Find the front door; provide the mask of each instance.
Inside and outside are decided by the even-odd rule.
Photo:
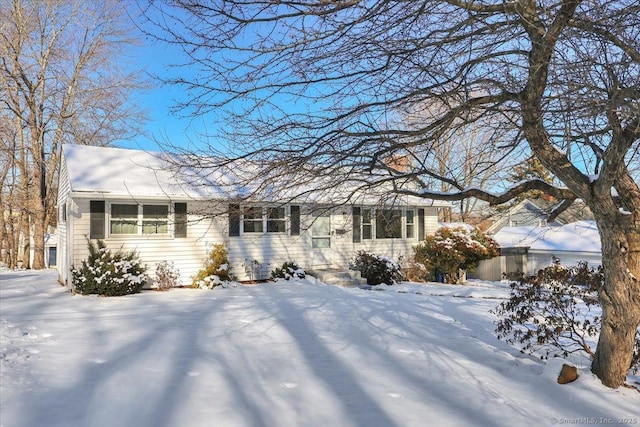
[[[313,222],[311,227],[312,249],[312,267],[315,268],[330,267],[333,259],[332,254],[333,249],[331,239],[331,217],[329,212],[324,212],[314,215]]]

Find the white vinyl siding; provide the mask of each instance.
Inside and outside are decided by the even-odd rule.
[[[121,250],[136,250],[152,276],[158,262],[172,260],[180,272],[182,285],[191,285],[191,279],[203,266],[211,247],[216,244],[225,243],[228,249],[231,272],[239,280],[248,280],[252,278],[267,278],[272,270],[286,261],[296,261],[302,268],[309,269],[312,261],[313,243],[311,229],[315,215],[308,206],[300,206],[299,213],[300,226],[299,235],[266,231],[266,207],[263,214],[264,225],[262,233],[243,233],[239,236],[229,236],[228,204],[209,205],[202,202],[189,202],[188,231],[185,238],[174,238],[171,230],[173,209],[168,202],[154,204],[169,206],[169,234],[107,235],[104,240],[107,247],[114,251]],[[335,208],[331,211],[330,228],[322,227],[333,255],[332,260],[335,267],[346,268],[355,251],[362,249],[378,254],[384,254],[395,258],[412,256],[412,247],[416,244],[415,239],[363,239],[361,243],[352,243],[352,221],[351,208]],[[74,221],[73,237],[66,247],[74,249],[69,264],[79,265],[88,255],[86,235],[88,236],[90,224],[89,199],[76,199],[74,203],[70,203],[68,222]],[[437,225],[435,209],[425,208],[425,230],[431,234]],[[106,203],[132,204],[123,200],[113,200]],[[375,228],[375,216],[370,223]],[[140,205],[151,204],[140,201]],[[362,208],[363,213],[371,209]],[[280,212],[274,219],[279,220]],[[288,208],[284,211],[288,218]]]
[[[225,239],[226,220],[213,212],[212,219],[203,219],[196,215],[187,214],[188,227],[184,238],[175,238],[170,234],[107,235],[103,240],[108,248],[113,251],[124,250],[122,251],[135,250],[148,268],[147,273],[153,276],[157,264],[163,261],[173,261],[180,272],[182,285],[191,285],[191,277],[201,269],[211,246],[218,243],[224,243]],[[74,248],[72,264],[78,265],[88,257],[88,252],[86,236],[88,235],[90,222],[89,207],[90,199],[76,199],[74,231],[72,243]],[[210,208],[198,208],[202,211],[211,212]],[[169,206],[168,202],[162,206]]]
[[[65,212],[65,216],[58,225],[56,231],[58,238],[57,261],[56,266],[60,279],[63,283],[67,283],[70,269],[72,262],[72,254],[70,254],[72,248],[69,242],[70,231],[72,230],[72,216],[69,212],[72,202],[69,198],[70,188],[70,182],[66,163],[63,156],[60,167],[58,182],[58,187],[57,206]]]

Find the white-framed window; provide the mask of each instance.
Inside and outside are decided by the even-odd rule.
[[[121,235],[169,235],[169,206],[166,204],[144,204],[122,203],[110,203],[109,216],[109,234],[114,236]]]
[[[372,209],[362,209],[362,240],[371,240],[373,237],[373,213]]]
[[[167,205],[142,205],[142,234],[156,234],[165,235],[169,233],[169,210]]]
[[[385,209],[357,208],[354,211],[354,233],[356,233],[354,243],[359,243],[361,240],[396,239],[404,238],[409,239],[416,239],[417,228],[416,213],[415,209]]]
[[[59,222],[66,222],[67,220],[67,206],[66,202],[58,206],[59,212]]]
[[[414,239],[415,237],[415,211],[413,210],[406,210],[405,219],[406,238],[409,239]]]
[[[247,206],[240,208],[240,205],[230,205],[229,214],[229,236],[238,236],[241,234],[249,234],[278,233],[296,235],[300,235],[300,206],[290,206],[288,209],[284,206],[271,207],[255,206]],[[241,217],[236,213],[241,212]]]
[[[243,211],[243,233],[263,233],[264,229],[263,224],[264,221],[263,216],[263,207],[245,207]]]
[[[287,233],[285,207],[271,207],[266,209],[266,221],[267,225],[266,229],[268,233]]]
[[[389,239],[402,238],[402,211],[399,209],[381,209],[376,211],[375,223],[376,239]]]
[[[136,204],[112,203],[110,207],[110,225],[109,229],[111,235],[138,235],[138,205]]]

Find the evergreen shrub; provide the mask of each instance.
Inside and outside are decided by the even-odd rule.
[[[350,264],[350,268],[361,272],[361,276],[367,280],[367,284],[372,285],[376,285],[384,283],[388,285],[398,284],[403,278],[400,271],[401,267],[399,262],[387,256],[373,254],[363,250],[359,250],[355,255]]]
[[[232,281],[233,279],[229,272],[228,250],[224,244],[215,244],[211,250],[204,264],[204,268],[199,271],[193,278],[192,287],[206,289],[207,288],[211,289],[214,287],[222,285],[226,282]]]
[[[271,278],[284,278],[285,280],[289,280],[292,278],[305,278],[305,271],[296,264],[298,263],[291,261],[283,263],[281,267],[276,267],[271,273]]]
[[[147,281],[146,268],[142,264],[135,251],[124,252],[120,251],[113,253],[108,249],[102,240],[98,240],[96,244],[88,239],[89,256],[87,260],[83,260],[80,268],[72,267],[71,271],[73,284],[75,292],[82,294],[97,294],[107,296],[117,296],[138,293]]]

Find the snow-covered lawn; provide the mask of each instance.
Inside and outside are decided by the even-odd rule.
[[[580,378],[569,386],[555,383],[561,362],[553,359],[548,364],[524,355],[494,337],[491,310],[509,293],[504,284],[476,282],[469,286],[405,285],[374,291],[327,286],[311,279],[214,290],[175,289],[114,298],[73,296],[56,283],[56,272],[0,273],[1,376],[0,381],[0,426],[7,427],[147,426],[151,427],[232,426],[382,426],[525,426],[614,424],[640,424],[640,392],[629,388],[607,389],[589,372],[587,359],[577,360]],[[631,382],[640,381],[640,376],[628,377]]]

